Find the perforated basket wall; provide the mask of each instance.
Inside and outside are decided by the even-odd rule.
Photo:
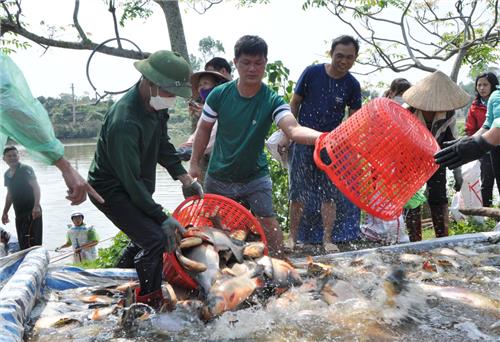
[[[439,145],[426,127],[410,112],[392,100],[385,98],[378,98],[369,102],[332,132],[323,134],[316,142],[314,157],[316,165],[323,170],[344,195],[359,207],[374,216],[387,220],[395,219],[400,215],[405,204],[437,170],[438,166],[434,161],[433,156],[439,149]]]
[[[267,254],[267,240],[263,229],[259,221],[252,215],[250,211],[240,204],[233,200],[220,195],[210,194],[206,194],[202,200],[197,196],[191,197],[183,201],[174,211],[173,215],[184,227],[193,226],[214,226],[209,217],[217,213],[219,216],[223,225],[231,230],[236,230],[240,229],[252,232],[254,234],[259,235],[261,240],[266,247],[265,254]],[[164,277],[169,283],[189,289],[197,289],[197,284],[178,262],[175,253],[164,253],[163,262],[163,273]]]

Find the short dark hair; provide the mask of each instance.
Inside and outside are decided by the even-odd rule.
[[[356,56],[359,52],[359,41],[353,37],[348,35],[341,35],[333,40],[331,46],[330,55],[332,55],[334,50],[336,46],[340,44],[345,45],[350,45],[350,44],[354,45],[356,54]]]
[[[243,54],[254,56],[264,56],[267,60],[268,47],[266,42],[261,38],[257,36],[249,35],[245,35],[238,39],[235,45],[234,50],[235,58],[237,59]]]
[[[13,151],[14,151],[18,152],[17,148],[15,146],[11,145],[10,146],[6,146],[3,151],[3,156],[5,156],[8,152]]]
[[[10,234],[5,230],[1,227],[0,228],[0,241],[6,241],[6,243],[8,243],[10,239]]]
[[[481,102],[481,97],[477,91],[477,84],[480,78],[486,78],[487,80],[490,84],[491,88],[491,92],[495,91],[497,85],[498,86],[499,85],[499,81],[495,74],[491,72],[487,72],[477,76],[477,77],[475,81],[476,100],[478,104]]]
[[[212,67],[215,71],[220,71],[218,70],[225,69],[230,75],[231,73],[231,67],[227,60],[223,58],[219,57],[214,57],[206,63],[204,68],[206,71],[208,67]]]
[[[407,79],[403,78],[395,78],[391,83],[390,88],[387,92],[387,94],[391,93],[395,96],[401,95],[407,90],[411,87],[411,84]]]

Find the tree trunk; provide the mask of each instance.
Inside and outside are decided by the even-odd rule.
[[[189,57],[183,26],[179,5],[177,0],[173,1],[158,0],[154,0],[162,9],[164,13],[166,20],[171,46],[172,51],[175,51],[181,54],[186,60],[189,64]]]
[[[495,208],[483,207],[481,208],[459,208],[459,211],[465,215],[480,216],[485,216],[500,220],[500,209]]]
[[[460,49],[455,59],[453,67],[451,72],[450,77],[456,84],[457,82],[458,76],[463,60],[467,54],[467,50],[465,48],[461,48],[463,49]]]

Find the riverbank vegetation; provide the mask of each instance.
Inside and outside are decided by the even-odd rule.
[[[61,94],[58,98],[48,97],[39,97],[38,99],[47,111],[53,124],[56,137],[60,139],[66,139],[97,138],[106,113],[117,99],[109,97],[97,103],[96,100],[86,95],[78,97],[67,94]],[[186,135],[190,133],[190,122],[187,110],[187,105],[185,101],[181,99],[177,102],[176,108],[171,113],[169,121],[169,130],[171,134]]]

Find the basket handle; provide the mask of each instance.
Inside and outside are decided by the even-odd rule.
[[[326,138],[329,133],[330,135],[330,132],[327,132],[323,133],[316,139],[315,144],[314,154],[313,155],[314,161],[317,167],[324,171],[329,168],[329,167],[332,162],[332,160],[323,142]]]

